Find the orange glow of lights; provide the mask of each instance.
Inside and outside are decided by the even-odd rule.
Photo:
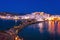
[[[58,23],[57,27],[58,25],[57,29],[57,33],[60,34],[60,21],[58,21]]]
[[[51,17],[46,19],[44,20],[53,20],[55,19]]]
[[[57,16],[56,18],[55,16],[54,20],[58,20]]]
[[[60,18],[55,17],[51,17],[46,20],[60,20]]]
[[[55,30],[54,22],[55,21],[49,21],[48,31],[53,34],[55,33],[55,31],[54,28]]]
[[[3,19],[7,17],[3,16],[0,18],[4,18]]]
[[[17,40],[21,40],[18,36],[14,39]]]
[[[58,17],[58,20],[60,20],[60,17]]]

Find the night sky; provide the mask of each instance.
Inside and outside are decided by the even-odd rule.
[[[52,14],[60,14],[60,0],[0,0],[0,12],[9,12],[22,13],[24,14],[25,13],[38,12],[44,12]]]

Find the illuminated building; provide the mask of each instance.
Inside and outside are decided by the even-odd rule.
[[[40,21],[40,22],[44,22],[47,21],[48,22],[46,26],[48,25],[48,27],[46,27],[48,32],[52,34],[55,34],[55,28],[57,31],[58,34],[60,34],[60,15],[52,15],[50,16],[50,14],[47,14],[43,12],[35,12],[27,15],[22,15],[22,16],[21,15],[14,15],[14,16],[11,15],[10,14],[6,15],[6,12],[5,15],[2,15],[0,14],[0,19],[6,19],[6,20],[25,20],[25,21],[28,20],[29,22],[25,22],[25,23],[23,23],[24,25],[18,25],[23,27],[18,27],[18,26],[17,27],[18,27],[18,29],[21,28],[21,29],[24,28],[25,25],[31,22],[31,21],[34,23],[35,21],[32,21],[31,19],[33,19],[36,20],[38,22]],[[44,23],[40,23],[38,25],[40,29],[39,29],[40,32],[43,32],[44,30],[43,29],[44,27],[43,27],[44,25],[43,25]],[[18,36],[15,36],[15,40],[18,40],[18,39],[20,40]],[[55,26],[57,21],[57,26]],[[15,31],[18,32],[18,31]],[[12,34],[12,33],[9,33]],[[30,21],[31,20],[31,21]],[[11,30],[12,31],[12,30]],[[15,34],[14,35],[15,35]]]

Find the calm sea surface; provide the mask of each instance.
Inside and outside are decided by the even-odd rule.
[[[24,39],[25,40],[60,40],[60,21],[46,21],[41,23],[35,24],[33,24],[26,27],[21,30],[18,35]],[[6,30],[13,27],[15,25],[19,25],[19,24],[21,21],[14,22],[16,21],[12,20],[1,20],[0,18],[0,30]]]

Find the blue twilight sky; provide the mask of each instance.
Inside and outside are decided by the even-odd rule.
[[[9,12],[22,13],[29,13],[38,11],[39,12],[40,11],[41,13],[41,11],[52,14],[60,14],[60,0],[0,0],[0,12]]]

